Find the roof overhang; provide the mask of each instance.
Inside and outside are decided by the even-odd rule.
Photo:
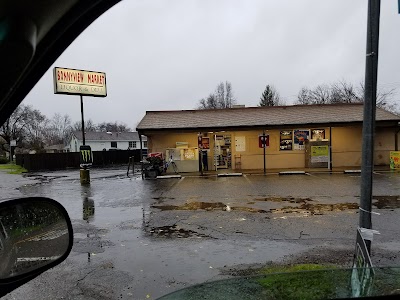
[[[148,128],[136,129],[140,134],[150,136],[148,135],[163,133],[177,133],[210,132],[233,131],[239,131],[262,130],[270,130],[289,129],[316,128],[321,127],[325,128],[330,127],[351,127],[353,126],[358,127],[362,126],[363,122],[361,120],[357,122],[326,123],[314,123],[294,124],[276,125],[272,125],[264,124],[266,125],[248,126],[231,126],[209,127],[198,127],[176,128],[159,128],[161,129]],[[390,121],[384,120],[386,121],[376,121],[376,127],[385,127],[396,128],[400,126],[398,120],[394,120]]]

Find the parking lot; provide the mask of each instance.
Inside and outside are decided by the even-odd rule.
[[[329,173],[281,176],[274,174],[265,175],[249,174],[240,177],[184,176],[180,179],[142,180],[140,176],[127,178],[125,169],[93,169],[91,186],[80,186],[78,170],[31,174],[25,178],[15,175],[0,174],[9,180],[2,181],[1,197],[44,196],[55,199],[65,206],[72,220],[74,231],[74,246],[68,260],[5,297],[8,299],[152,299],[192,284],[250,273],[267,264],[311,263],[330,264],[350,267],[352,258],[358,221],[359,184],[360,174]],[[373,227],[381,233],[375,236],[372,245],[372,258],[375,265],[400,265],[398,229],[400,225],[399,212],[400,174],[388,172],[377,172],[374,176]]]

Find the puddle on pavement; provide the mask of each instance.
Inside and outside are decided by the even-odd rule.
[[[306,214],[308,213],[314,215],[323,215],[324,212],[333,212],[349,210],[354,209],[359,209],[359,203],[348,203],[326,204],[318,204],[304,203],[298,207],[294,207],[288,206],[278,209],[271,209],[270,211],[273,213],[301,213]]]
[[[260,201],[275,202],[281,202],[298,203],[304,203],[312,201],[312,199],[308,198],[297,198],[289,196],[288,197],[284,197],[270,196],[272,197],[267,197],[257,198],[253,199],[256,201]]]
[[[183,229],[176,225],[172,225],[174,226],[169,226],[155,227],[151,228],[149,232],[151,236],[170,238],[188,238],[192,237],[201,238],[210,238],[210,236],[198,233],[194,231],[190,230]]]
[[[399,196],[373,196],[373,200],[375,200],[373,203],[373,205],[379,209],[393,209],[400,208],[400,201]]]

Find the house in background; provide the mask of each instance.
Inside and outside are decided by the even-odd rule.
[[[44,149],[45,153],[61,153],[66,152],[64,144],[57,144],[53,145],[50,145],[45,147]]]
[[[92,151],[125,150],[130,150],[141,149],[139,136],[137,132],[85,132],[85,144],[91,147]],[[81,145],[83,145],[82,133],[79,131],[74,131],[71,135],[65,148],[69,152],[78,152]],[[144,136],[142,136],[142,148],[144,151],[144,156],[147,152],[147,138]]]

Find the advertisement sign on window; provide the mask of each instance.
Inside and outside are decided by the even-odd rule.
[[[390,169],[400,169],[400,152],[398,151],[390,151]]]
[[[309,139],[310,131],[310,130],[294,130],[294,150],[304,150],[305,148],[305,141],[308,139]]]
[[[286,130],[288,131],[281,131],[280,134],[280,150],[293,150],[293,144],[292,131],[290,130]]]
[[[311,139],[314,140],[321,140],[325,139],[325,129],[314,129],[312,130]]]
[[[195,160],[196,158],[195,153],[195,149],[184,149],[183,152],[184,150],[183,154],[184,160]]]
[[[325,145],[326,146],[311,146],[311,161],[312,163],[327,162],[329,161],[329,146]]]
[[[208,137],[202,137],[201,143],[202,145],[202,149],[210,149],[210,138]]]

